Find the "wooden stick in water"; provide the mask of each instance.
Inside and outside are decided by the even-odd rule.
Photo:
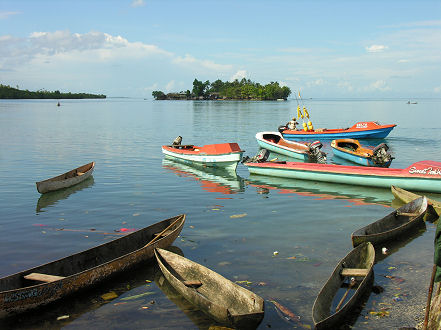
[[[438,265],[434,264],[432,274],[430,283],[429,288],[428,296],[427,300],[425,317],[423,325],[423,329],[425,330],[427,329],[429,314],[430,310],[431,300],[433,288],[434,280],[436,272],[437,266]]]
[[[337,312],[340,308],[346,298],[348,294],[350,289],[356,284],[356,281],[354,277],[352,277],[349,284],[347,289],[345,293],[339,302],[337,306],[335,311]]]
[[[176,220],[168,226],[162,231],[158,234],[148,243],[143,247],[146,247],[152,244],[157,240],[168,230],[173,227],[176,223],[182,219],[182,216],[179,216],[177,220]]]

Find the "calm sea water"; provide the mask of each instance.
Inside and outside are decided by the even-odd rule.
[[[183,135],[183,143],[199,145],[224,142],[237,142],[250,157],[258,152],[255,132],[275,130],[294,115],[297,102],[228,102],[156,101],[137,99],[109,99],[105,100],[63,100],[58,108],[54,100],[0,101],[0,276],[5,276],[100,244],[116,237],[112,233],[123,228],[141,228],[167,217],[187,213],[186,225],[174,245],[185,256],[214,270],[233,281],[240,281],[266,300],[265,317],[259,328],[307,328],[312,325],[311,309],[316,296],[338,262],[352,248],[350,236],[353,231],[388,214],[397,203],[389,190],[292,180],[250,175],[244,165],[239,165],[237,175],[214,171],[205,171],[163,159],[161,145],[171,143],[176,136]],[[161,280],[156,266],[152,264],[122,275],[95,288],[44,309],[9,320],[0,321],[0,328],[94,328],[98,329],[207,328],[214,323],[192,307]],[[363,141],[367,146],[386,141],[395,157],[391,167],[406,167],[415,161],[427,159],[441,161],[441,100],[419,100],[417,105],[407,105],[405,100],[309,100],[305,101],[315,128],[351,127],[355,122],[372,120],[398,124],[386,140]],[[411,237],[388,247],[390,252],[375,265],[375,284],[384,290],[380,293],[372,293],[354,322],[357,329],[411,326],[422,320],[433,259],[434,225],[429,223]],[[75,187],[43,197],[36,191],[35,182],[57,175],[93,160],[97,163],[93,178]],[[288,318],[275,307],[274,300],[300,318]],[[324,142],[329,161],[335,162],[328,142]],[[106,301],[101,295],[114,291],[118,297]],[[441,201],[441,195],[429,195]]]

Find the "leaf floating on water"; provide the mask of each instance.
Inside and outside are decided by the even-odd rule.
[[[57,317],[57,320],[62,320],[67,319],[71,316],[67,315],[65,315]]]
[[[190,225],[189,228],[193,229],[196,228],[192,225]]]
[[[393,270],[397,268],[393,266],[386,268],[389,270]]]
[[[241,218],[247,216],[247,213],[245,213],[241,214],[231,215],[230,218]]]
[[[112,304],[115,306],[127,304],[127,302],[118,302],[116,303]]]
[[[243,284],[247,286],[251,285],[252,283],[252,282],[245,280],[241,280],[243,281],[236,281],[237,284]]]
[[[231,264],[231,262],[225,261],[218,263],[219,266],[226,266]]]
[[[140,215],[140,213],[133,213],[135,214],[131,215],[135,217]]]
[[[292,256],[292,257],[285,258],[288,259],[292,260],[298,258],[296,256]]]
[[[221,210],[219,208],[215,208],[211,209],[214,211]]]
[[[300,321],[300,316],[295,315],[293,312],[286,307],[274,300],[270,300],[275,306],[277,310],[281,312],[286,320],[291,321],[289,320],[294,321],[298,323],[302,326],[304,327],[304,326]]]
[[[138,295],[132,296],[121,298],[121,300],[125,301],[129,300],[133,300],[144,297],[145,296],[151,295],[156,293],[154,292],[146,292]]]
[[[118,296],[115,292],[111,291],[112,292],[109,292],[105,294],[101,295],[101,298],[104,300],[110,300],[118,297]]]
[[[146,283],[151,283],[153,281],[149,280],[145,280]]]

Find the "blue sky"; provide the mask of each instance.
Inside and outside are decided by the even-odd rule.
[[[304,97],[441,97],[441,0],[425,1],[364,1],[358,0],[332,1],[228,0],[224,1],[120,0],[70,1],[58,0],[0,0],[0,83],[31,90],[37,89],[101,93],[111,96],[151,97],[152,90],[161,90],[165,92],[191,90],[193,79],[214,81],[246,78],[264,84],[275,81],[301,92]]]

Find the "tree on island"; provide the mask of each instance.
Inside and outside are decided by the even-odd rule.
[[[268,100],[287,99],[291,93],[290,87],[285,86],[281,87],[278,82],[270,82],[269,84],[263,85],[255,83],[248,79],[243,78],[242,80],[235,80],[231,82],[224,82],[218,79],[211,84],[208,80],[204,82],[194,79],[192,93],[188,89],[187,92],[165,94],[160,91],[155,91],[151,94],[158,100],[171,99],[185,99],[189,100],[202,99],[226,99],[249,100]]]
[[[0,84],[0,99],[74,99],[97,98],[106,98],[106,95],[100,95],[85,93],[62,93],[58,90],[52,92],[44,90],[39,90],[34,92],[27,90],[20,90],[18,87],[14,88],[10,86]]]

